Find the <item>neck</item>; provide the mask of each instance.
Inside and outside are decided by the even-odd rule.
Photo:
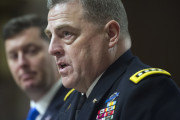
[[[122,38],[122,39],[118,41],[117,45],[112,48],[111,48],[110,52],[112,53],[110,55],[112,56],[109,58],[113,58],[111,59],[112,63],[114,62],[128,50],[131,48],[131,41],[129,37],[125,37],[127,38]]]
[[[25,93],[29,96],[29,98],[35,102],[36,102],[43,98],[47,93],[52,86],[51,84],[51,87],[47,88],[41,89],[32,90]]]

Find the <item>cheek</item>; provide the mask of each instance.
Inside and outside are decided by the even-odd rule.
[[[31,68],[34,69],[42,69],[42,68],[44,64],[44,60],[42,59],[35,59],[37,60],[33,60],[31,63]]]
[[[73,67],[80,73],[78,74],[83,74],[86,69],[88,69],[91,65],[92,60],[91,56],[92,58],[92,53],[90,52],[92,52],[89,46],[87,46],[83,47],[79,48],[81,49],[73,50],[75,52],[70,56],[74,56],[72,58]]]
[[[44,56],[39,56],[33,59],[31,59],[30,63],[31,61],[30,65],[31,63],[31,68],[30,66],[31,69],[36,71],[42,74],[42,72],[46,70],[47,68],[48,61],[46,57]]]
[[[17,63],[12,62],[8,62],[9,69],[13,77],[13,79],[17,85],[21,87],[21,82],[18,77],[19,73],[18,72],[18,68]]]
[[[94,35],[96,36],[92,36],[82,37],[78,39],[71,45],[65,47],[65,52],[68,57],[70,60],[73,66],[73,69],[80,73],[79,74],[84,72],[85,71],[94,72],[89,70],[92,70],[90,69],[96,66],[98,62],[96,61],[101,55],[102,57],[101,53],[104,52],[99,48],[102,48],[103,44],[102,42],[103,40],[102,35],[100,36]]]
[[[18,72],[18,66],[17,65],[19,64],[12,62],[8,62],[9,69],[14,78],[17,78]]]

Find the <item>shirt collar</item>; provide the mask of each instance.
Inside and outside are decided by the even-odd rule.
[[[88,98],[93,89],[99,80],[103,73],[99,75],[96,79],[91,85],[88,89],[86,93],[86,97]],[[82,92],[82,94],[83,94],[83,93]]]
[[[43,99],[42,97],[39,101],[36,102],[32,100],[30,102],[30,106],[32,107],[36,107],[36,108],[41,115],[43,115],[46,111],[46,110],[54,96],[57,91],[58,91],[60,85],[61,86],[62,85],[61,80],[58,80],[51,88],[47,93],[44,97],[43,95]]]

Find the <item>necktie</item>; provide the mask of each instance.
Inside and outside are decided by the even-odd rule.
[[[76,111],[75,120],[77,120],[77,118],[78,114],[81,109],[81,108],[83,105],[86,99],[87,99],[85,94],[83,94],[83,96],[82,94],[78,103]]]
[[[28,115],[26,120],[35,120],[36,118],[39,114],[39,113],[36,108],[31,108],[29,111]]]

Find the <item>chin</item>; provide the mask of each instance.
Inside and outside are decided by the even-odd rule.
[[[34,86],[33,82],[30,82],[22,85],[24,86],[22,87],[24,91],[33,91],[34,88],[35,90],[35,84]]]
[[[24,87],[23,91],[27,93],[32,93],[37,92],[37,91],[36,87],[31,86],[27,86],[25,87]]]
[[[74,85],[72,80],[71,79],[63,78],[62,79],[62,83],[64,87],[69,88],[74,88]]]

